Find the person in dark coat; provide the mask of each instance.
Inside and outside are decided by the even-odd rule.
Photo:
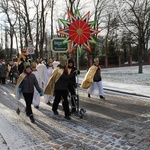
[[[1,76],[0,74],[1,78],[2,84],[6,84],[6,78],[8,70],[8,68],[5,62],[3,60],[1,67]]]
[[[51,76],[47,85],[45,89],[44,94],[49,94],[53,96],[55,95],[55,98],[52,106],[52,110],[54,113],[54,115],[58,115],[58,111],[57,110],[60,102],[62,98],[63,104],[62,102],[65,114],[65,118],[69,120],[71,119],[70,116],[69,103],[67,98],[68,96],[68,86],[70,78],[72,78],[76,73],[76,71],[68,75],[67,69],[66,66],[67,62],[67,58],[65,57],[61,57],[60,59],[60,63],[54,71]]]
[[[76,76],[74,73],[74,77],[73,75],[69,80],[68,89],[71,95],[71,96],[75,96],[76,94],[75,89],[77,86],[76,80]],[[74,65],[74,63],[73,59],[69,58],[68,60],[68,64],[67,69],[68,74],[70,74],[77,70],[77,69]],[[76,111],[75,97],[71,97],[71,101],[72,107],[71,113],[77,112]]]
[[[23,58],[20,58],[20,63],[19,61],[18,68],[19,74],[23,73],[24,69],[25,69],[24,66],[24,62],[25,62]]]
[[[19,76],[19,71],[18,71],[17,62],[14,62],[14,65],[12,66],[12,73],[13,73],[13,77],[15,78],[15,84],[16,83]],[[13,79],[12,79],[13,80]],[[12,81],[13,82],[13,81]]]
[[[39,93],[41,97],[42,95],[42,91],[38,84],[38,82],[34,74],[32,73],[31,68],[29,65],[27,65],[24,71],[19,77],[17,84],[16,83],[15,93],[17,93],[17,91],[22,92],[23,95],[26,103],[26,115],[30,117],[31,122],[34,123],[35,121],[35,119],[34,119],[32,110],[31,105],[33,100],[34,88],[35,87]]]

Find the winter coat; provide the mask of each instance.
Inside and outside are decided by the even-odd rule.
[[[1,76],[0,74],[0,77],[6,77],[7,76],[8,68],[6,64],[2,64],[0,68],[1,71],[0,72]]]
[[[101,77],[101,72],[99,67],[98,67],[94,76],[94,80],[93,78],[94,82],[98,82],[102,80]]]
[[[34,74],[31,72],[30,74],[26,74],[26,75],[22,81],[19,86],[19,88],[21,88],[22,93],[34,93],[34,85],[39,93],[40,91],[41,93],[41,88],[40,88],[37,80]]]
[[[58,65],[58,66],[53,72],[51,76],[45,89],[44,94],[48,94],[53,96],[54,94],[54,90],[67,90],[68,88],[69,79],[74,76],[75,73],[71,73],[69,76],[66,69],[65,71],[65,68],[62,67],[62,65]]]
[[[72,73],[69,75],[64,72],[63,73],[56,83],[55,86],[55,90],[68,90],[68,88],[70,77],[71,79],[74,75],[74,73]]]
[[[15,64],[12,68],[12,72],[14,77],[17,79],[19,77],[19,73],[18,69],[16,65]]]
[[[24,69],[24,64],[23,63],[25,62],[21,62],[18,66],[18,68],[19,74],[23,73]]]
[[[77,86],[76,83],[76,75],[74,74],[69,80],[69,85],[72,86],[76,87]],[[68,68],[70,67],[67,68],[68,74],[70,74],[74,72],[76,69],[77,71],[77,68],[73,66],[74,67]]]

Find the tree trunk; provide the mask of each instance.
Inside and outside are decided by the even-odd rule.
[[[143,73],[142,62],[142,47],[140,43],[138,54],[138,58],[139,68],[138,73]]]
[[[108,57],[109,56],[105,55],[105,68],[108,68]]]
[[[10,33],[10,37],[11,41],[10,46],[10,54],[9,58],[11,59],[13,54],[13,34]],[[11,32],[11,31],[10,30],[10,32]]]
[[[132,66],[132,55],[129,55],[128,58],[128,65],[131,66]]]
[[[119,67],[121,67],[121,55],[118,55],[118,57]]]
[[[36,30],[36,40],[35,53],[35,58],[37,59],[39,57],[38,52],[39,38],[39,20],[38,9],[38,5],[36,9],[37,9],[37,23],[36,27],[37,25]]]

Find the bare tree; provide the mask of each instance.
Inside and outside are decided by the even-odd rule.
[[[114,8],[115,10],[113,3],[112,5],[112,1],[102,0],[93,0],[94,4],[94,20],[97,20],[97,23],[95,24],[95,28],[100,30],[102,30],[100,31],[105,30],[105,39],[103,44],[103,48],[105,57],[105,67],[108,67],[108,46],[109,40],[110,42],[113,38],[113,35],[114,31],[117,27],[118,25],[118,21],[117,17],[114,13]],[[101,55],[101,52],[100,53]]]
[[[10,38],[10,51],[7,55],[7,56],[10,60],[12,58],[13,50],[13,45],[14,41],[13,39],[15,31],[14,32],[14,27],[16,23],[17,19],[18,18],[14,17],[12,13],[13,13],[11,6],[12,6],[11,3],[11,1],[7,0],[3,0],[0,4],[1,5],[0,7],[2,11],[6,16],[7,18],[7,22],[9,25],[9,27],[7,27],[7,33],[9,34]],[[13,16],[13,20],[12,18]],[[5,42],[7,42],[6,40]]]
[[[142,73],[143,71],[142,67],[143,63],[142,64],[143,58],[143,54],[147,51],[146,46],[145,46],[149,39],[150,23],[150,1],[148,0],[120,0],[120,5],[118,5],[118,13],[122,22],[122,24],[126,29],[132,36],[137,39],[138,51],[138,56],[139,68],[138,73]]]

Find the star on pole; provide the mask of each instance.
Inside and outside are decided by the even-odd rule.
[[[58,19],[61,21],[65,28],[58,31],[57,31],[58,33],[63,35],[67,37],[66,38],[63,43],[70,43],[69,48],[69,53],[72,53],[75,48],[78,48],[80,51],[82,48],[82,44],[90,53],[92,52],[91,48],[90,43],[92,43],[96,44],[96,42],[92,36],[93,36],[101,31],[96,30],[93,28],[92,28],[96,22],[97,21],[89,21],[90,17],[90,12],[89,12],[84,16],[82,18],[78,10],[75,11],[75,15],[73,15],[69,10],[67,11],[69,20]]]

